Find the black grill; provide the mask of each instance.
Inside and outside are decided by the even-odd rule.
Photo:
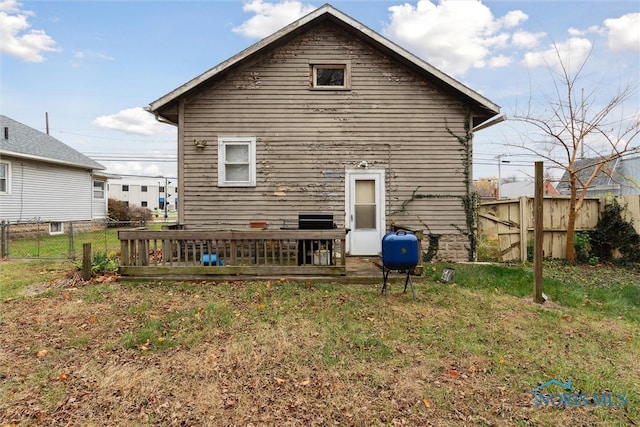
[[[315,229],[332,229],[336,228],[336,224],[334,222],[332,213],[316,212],[302,212],[298,214],[298,228],[306,230]]]
[[[313,256],[316,251],[324,250],[328,250],[329,265],[333,265],[333,241],[301,240],[298,243],[298,265],[309,265],[313,264]],[[298,228],[301,230],[316,230],[333,229],[337,228],[334,222],[332,213],[320,212],[300,212],[298,215]]]

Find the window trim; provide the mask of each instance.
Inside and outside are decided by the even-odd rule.
[[[218,136],[218,187],[256,187],[256,137],[242,136]],[[249,179],[246,181],[230,181],[226,180],[225,169],[226,171],[225,152],[226,145],[242,145],[244,144],[248,146],[248,156],[249,154],[248,165]]]
[[[103,181],[97,180],[93,180],[93,199],[96,200],[104,200],[105,198],[106,193],[105,189],[107,184]],[[102,193],[101,197],[96,197],[96,191],[98,191]],[[96,190],[96,184],[101,184],[101,188],[100,190]]]
[[[331,60],[324,62],[316,62],[310,63],[310,85],[312,90],[317,90],[324,91],[331,90],[335,91],[346,90],[351,90],[351,63],[347,60],[339,60],[335,61]],[[325,85],[317,85],[317,70],[322,68],[331,69],[340,69],[344,70],[344,85],[333,85],[329,86]]]
[[[64,234],[64,222],[58,221],[52,221],[50,222],[49,223],[49,235],[60,235]],[[58,228],[59,226],[59,229],[55,229],[53,228]]]
[[[6,160],[2,160],[0,163],[5,165],[6,166],[5,171],[5,189],[4,191],[0,191],[0,195],[7,195],[11,194],[11,166],[12,168],[11,162]]]

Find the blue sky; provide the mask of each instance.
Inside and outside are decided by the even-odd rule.
[[[175,176],[175,128],[160,124],[141,108],[324,3],[303,1],[129,0],[112,1],[0,0],[0,113],[44,132],[48,113],[50,134],[106,166],[111,173]],[[581,84],[602,103],[628,84],[636,90],[624,104],[624,116],[640,114],[640,3],[636,1],[571,1],[553,0],[486,1],[464,0],[432,1],[334,1],[330,4],[500,105],[507,118],[522,110],[530,100],[539,101],[555,92],[549,73],[553,70],[554,44],[574,65],[590,54]],[[502,177],[532,175],[534,158],[511,146],[518,128],[508,121],[475,134],[474,178],[498,176],[497,155],[506,155],[510,163],[502,165]]]

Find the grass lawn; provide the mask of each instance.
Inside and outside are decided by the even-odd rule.
[[[531,302],[532,275],[530,267],[457,264],[455,284],[439,283],[444,265],[429,265],[425,276],[414,280],[417,302],[394,285],[388,297],[380,296],[380,281],[366,285],[281,280],[242,282],[123,282],[107,276],[84,284],[70,271],[72,264],[35,261],[0,261],[0,425],[111,425],[115,426],[180,425],[292,425],[384,426],[389,425],[542,425],[634,425],[640,423],[640,272],[610,267],[572,267],[551,263],[546,265],[544,291],[550,298],[543,306]],[[551,380],[572,384],[571,392],[553,383],[540,390],[541,396],[561,397],[566,405],[534,401],[533,389]]]

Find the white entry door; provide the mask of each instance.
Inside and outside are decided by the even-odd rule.
[[[381,241],[385,231],[385,217],[384,213],[385,203],[384,192],[385,180],[385,170],[368,170],[347,170],[345,176],[346,227],[351,230],[347,236],[347,252],[351,255],[378,255],[381,251]]]

